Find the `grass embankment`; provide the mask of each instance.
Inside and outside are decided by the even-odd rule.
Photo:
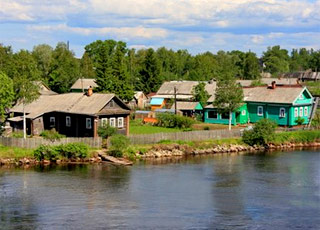
[[[274,144],[296,143],[310,143],[320,141],[320,130],[299,130],[301,131],[284,132],[275,134]]]
[[[33,149],[26,149],[14,147],[9,147],[0,145],[0,158],[12,158],[16,159],[27,158],[32,158],[33,156]]]

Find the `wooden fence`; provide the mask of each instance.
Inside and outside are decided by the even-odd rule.
[[[102,139],[100,138],[63,138],[59,140],[55,141],[52,141],[41,138],[29,138],[25,139],[21,138],[3,137],[0,137],[0,144],[5,146],[14,147],[27,148],[29,149],[36,148],[42,144],[51,145],[55,145],[71,143],[80,143],[78,142],[84,143],[94,148],[100,148],[102,143]]]
[[[152,144],[157,143],[162,140],[174,140],[193,141],[197,141],[213,139],[231,138],[236,137],[240,137],[242,132],[238,129],[228,131],[230,130],[219,130],[197,131],[181,132],[169,133],[165,133],[147,134],[133,135],[129,136],[130,140],[132,144]]]

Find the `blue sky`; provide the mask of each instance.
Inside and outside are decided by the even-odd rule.
[[[46,43],[54,47],[59,41],[70,41],[70,47],[78,57],[82,56],[84,46],[98,39],[113,39],[127,42],[128,47],[138,48],[157,48],[163,46],[174,49],[187,49],[190,53],[195,54],[207,51],[230,50],[255,51],[259,56],[268,46],[279,45],[287,49],[306,47],[307,48],[320,49],[320,0],[220,0],[0,0],[0,43],[13,46],[14,50],[25,49],[32,50],[34,45]]]

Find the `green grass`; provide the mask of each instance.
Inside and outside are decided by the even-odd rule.
[[[18,159],[26,157],[33,157],[33,149],[26,149],[14,147],[8,147],[0,145],[0,158],[13,158]]]
[[[306,82],[306,85],[308,89],[311,93],[311,94],[315,96],[316,95],[320,95],[320,83],[319,81],[315,82],[313,82],[309,81],[311,82]]]
[[[320,130],[310,130],[312,131],[304,130],[299,130],[301,131],[284,132],[280,133],[276,133],[275,136],[274,144],[291,143],[309,143],[313,142],[318,141],[320,140]]]
[[[130,134],[146,134],[161,133],[161,132],[165,133],[172,132],[179,132],[183,131],[183,130],[176,128],[169,128],[153,126],[149,124],[142,124],[141,121],[132,120],[131,122],[130,120]]]

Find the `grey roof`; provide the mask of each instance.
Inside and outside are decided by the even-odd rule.
[[[243,89],[244,95],[244,101],[251,102],[261,102],[274,103],[293,104],[294,102],[297,98],[306,88],[300,87],[277,87],[274,89],[269,88],[265,87],[254,87],[252,88],[245,88]]]
[[[72,85],[71,89],[80,89],[81,91],[82,87],[84,89],[88,89],[91,85],[94,88],[98,86],[95,81],[95,79],[83,78],[84,79],[79,79]]]
[[[302,72],[287,73],[279,75],[282,77],[289,78],[296,78],[310,80],[320,80],[320,72],[304,71],[300,71]]]
[[[85,95],[81,93],[68,93],[66,94],[61,94],[49,96],[42,95],[35,101],[25,106],[25,110],[28,115],[26,116],[32,119],[37,117],[45,113],[54,111],[78,114],[94,115],[99,113],[99,111],[116,95],[112,94],[105,94],[93,93],[90,97]],[[17,112],[22,113],[23,109],[22,104],[18,104],[12,108],[9,112]]]
[[[167,82],[164,82],[161,86],[157,93],[157,95],[174,95],[174,87],[176,87],[177,91],[177,95],[192,95],[192,91],[194,86],[198,85],[201,82],[197,81],[171,81]],[[215,81],[212,81],[208,82],[204,82],[206,83],[205,88],[211,96],[212,93],[213,95],[216,88],[216,83]]]
[[[272,82],[275,81],[277,85],[293,85],[297,84],[297,82],[298,78],[261,78],[261,83],[268,85],[271,85]],[[238,80],[236,81],[238,84],[239,82],[242,87],[247,87],[252,85],[253,80]]]
[[[39,81],[34,81],[35,84],[39,86],[40,90],[40,92],[39,90],[40,95],[56,95],[57,93],[53,91],[51,91],[49,87],[46,86],[43,82]]]
[[[191,102],[177,101],[177,109],[180,110],[194,110],[196,106],[197,106],[199,102]],[[173,104],[171,108],[171,109],[175,109],[175,105]]]

